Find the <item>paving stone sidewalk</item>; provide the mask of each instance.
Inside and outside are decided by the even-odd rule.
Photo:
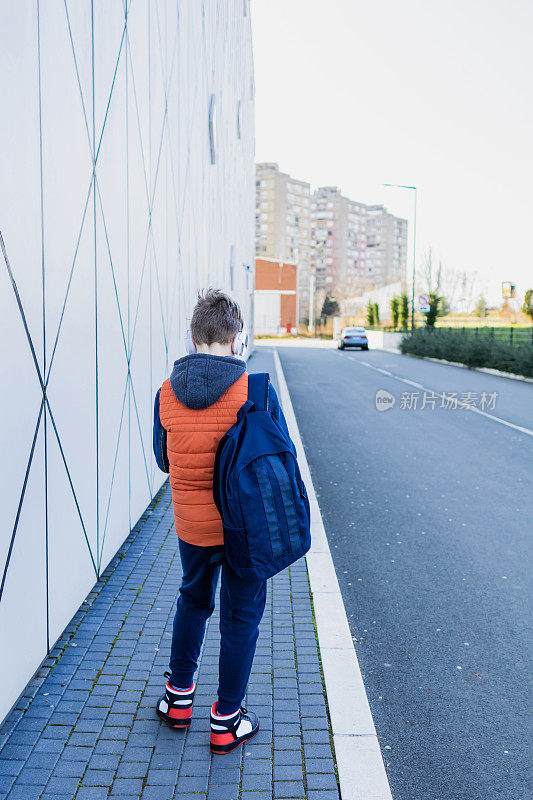
[[[159,721],[154,711],[168,664],[173,617],[181,573],[169,486],[167,482],[143,515],[28,686],[0,730],[0,798],[11,800],[100,800],[117,797],[150,800],[258,800],[305,798],[309,800],[339,800],[338,790],[305,559],[269,581],[266,612],[261,627],[246,703],[261,718],[261,730],[254,740],[230,754],[212,757],[209,750],[209,709],[216,696],[219,645],[218,606],[209,623],[200,662],[191,729],[187,732],[173,731]],[[249,363],[252,371],[269,368],[260,355]]]

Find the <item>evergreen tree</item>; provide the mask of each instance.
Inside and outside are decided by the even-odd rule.
[[[533,289],[528,289],[525,294],[524,301],[522,309],[523,313],[529,316],[533,319]]]
[[[429,311],[425,315],[425,323],[426,327],[433,328],[435,325],[436,320],[439,315],[439,309],[442,298],[434,292],[430,292],[429,299],[430,297],[429,307]]]
[[[400,298],[396,296],[393,296],[390,302],[391,316],[392,327],[394,328],[398,327],[399,314],[400,308]]]
[[[486,314],[486,302],[485,298],[482,293],[479,297],[474,311],[475,315],[481,318],[484,318]]]
[[[321,312],[321,316],[326,317],[332,316],[339,312],[339,306],[337,301],[328,294],[326,294]]]
[[[408,329],[409,317],[409,301],[406,291],[400,296],[400,300],[399,317],[400,327],[404,330]]]
[[[370,327],[374,325],[374,305],[369,301],[367,305],[366,314],[367,323]]]

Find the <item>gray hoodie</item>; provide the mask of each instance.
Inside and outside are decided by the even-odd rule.
[[[170,377],[170,385],[177,399],[183,404],[192,409],[204,409],[215,403],[227,390],[246,370],[245,362],[240,359],[230,356],[223,356],[201,353],[195,353],[183,357],[175,361],[173,370]]]

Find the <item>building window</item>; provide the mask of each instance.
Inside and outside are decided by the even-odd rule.
[[[210,153],[210,162],[213,166],[216,162],[216,99],[214,94],[210,94],[209,111],[209,131]]]
[[[234,272],[235,250],[235,246],[233,243],[230,247],[230,262],[229,266],[230,272],[230,289],[234,291]]]

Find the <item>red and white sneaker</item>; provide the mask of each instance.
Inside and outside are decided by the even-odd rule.
[[[195,686],[194,680],[189,689],[183,691],[174,689],[168,680],[165,687],[165,692],[159,699],[156,706],[156,713],[166,724],[175,729],[189,728],[192,720],[192,709]],[[164,673],[168,677],[170,677],[168,673]]]
[[[229,753],[243,743],[254,737],[259,732],[260,724],[257,715],[248,711],[243,707],[233,714],[229,715],[220,715],[216,713],[217,705],[215,701],[211,710],[211,724],[210,749],[212,753],[221,754]]]

